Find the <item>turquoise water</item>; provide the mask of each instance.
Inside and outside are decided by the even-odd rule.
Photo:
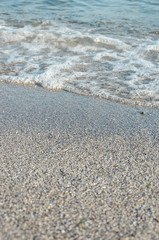
[[[68,1],[63,0],[53,1],[38,0],[33,1],[12,0],[4,1],[0,0],[0,81],[11,83],[39,85],[46,88],[54,90],[64,90],[76,93],[100,97],[129,104],[135,104],[145,106],[154,106],[159,107],[159,2],[156,0],[149,1],[117,0],[84,1],[80,0]]]

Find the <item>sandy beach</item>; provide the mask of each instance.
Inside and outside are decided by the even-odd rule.
[[[57,92],[49,91],[39,88],[12,85],[0,83],[0,236],[0,240],[27,239],[37,240],[88,239],[104,240],[123,239],[159,239],[159,109],[146,108],[124,105],[92,97],[82,96],[61,91]]]

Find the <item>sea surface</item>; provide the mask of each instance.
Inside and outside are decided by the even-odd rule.
[[[159,107],[159,0],[41,0],[0,0],[0,81],[9,83],[22,84],[29,84],[39,86],[56,91],[57,90],[63,90],[79,94],[89,95],[129,104],[154,107]]]

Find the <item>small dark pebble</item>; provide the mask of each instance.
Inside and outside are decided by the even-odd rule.
[[[153,218],[154,221],[159,222],[159,220],[155,218]]]
[[[60,173],[62,176],[66,176],[66,175],[60,168]]]
[[[145,112],[141,112],[142,115],[145,115]]]

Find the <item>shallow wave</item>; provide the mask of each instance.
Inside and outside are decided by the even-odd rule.
[[[125,103],[159,107],[159,67],[158,69],[159,61],[158,53],[159,49],[159,41],[150,39],[151,37],[138,38],[132,37],[128,39],[122,38],[109,37],[105,34],[100,34],[88,30],[90,29],[77,30],[67,27],[63,24],[59,25],[48,21],[40,21],[13,28],[6,23],[1,22],[0,49],[1,54],[0,61],[0,79],[7,82],[14,83],[38,85],[53,90],[64,90],[76,93],[101,97]]]

